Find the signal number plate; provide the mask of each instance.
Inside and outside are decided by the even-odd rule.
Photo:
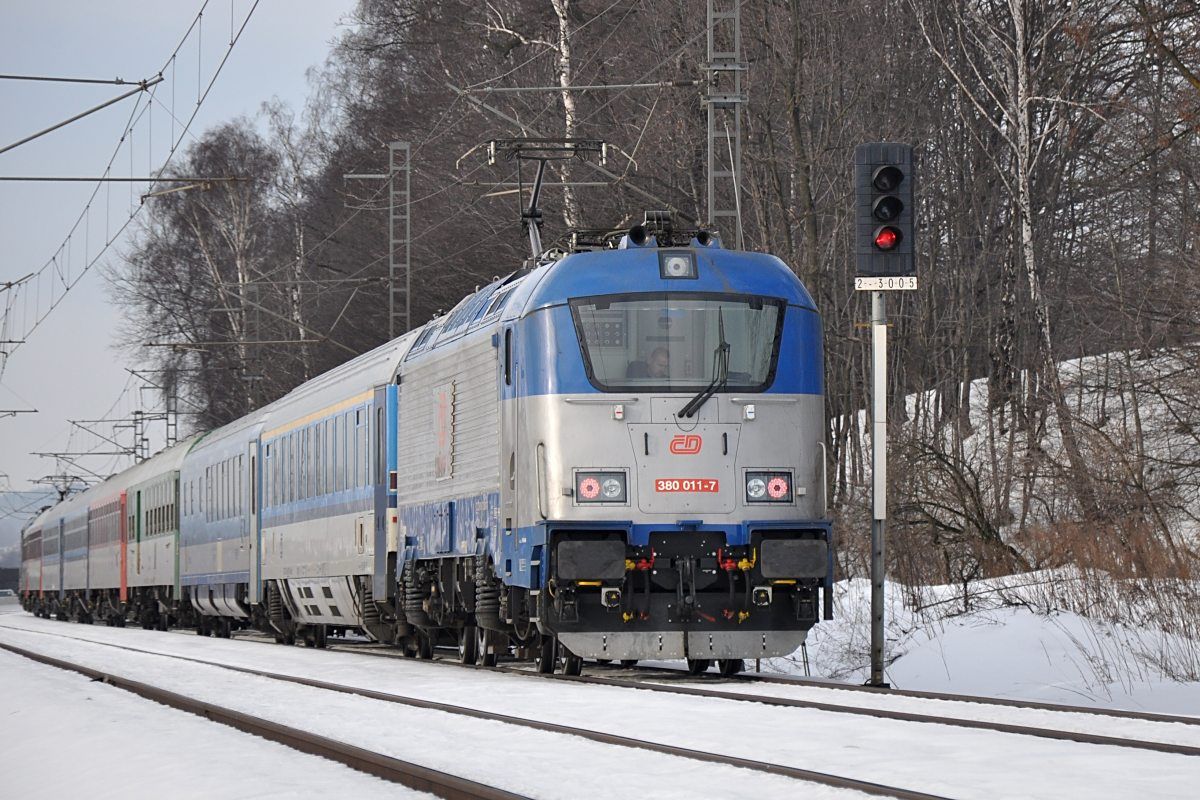
[[[915,276],[864,277],[855,276],[855,289],[861,291],[913,290],[917,289],[917,281]]]
[[[655,493],[719,493],[719,480],[706,478],[657,478],[655,482]]]

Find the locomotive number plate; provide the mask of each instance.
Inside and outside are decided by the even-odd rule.
[[[680,492],[687,493],[719,493],[719,480],[707,478],[657,478],[654,485],[655,492],[662,493]]]

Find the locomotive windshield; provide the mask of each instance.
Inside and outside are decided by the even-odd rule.
[[[650,391],[697,392],[724,376],[723,390],[760,391],[767,387],[774,373],[783,318],[783,301],[772,298],[747,296],[672,292],[599,296],[572,300],[571,307],[590,381],[601,391]],[[722,343],[729,345],[727,369],[715,355],[723,350]]]

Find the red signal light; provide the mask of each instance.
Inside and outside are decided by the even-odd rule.
[[[579,488],[580,495],[587,500],[593,500],[599,496],[601,488],[599,481],[595,478],[590,476],[584,478],[580,481]]]
[[[875,234],[873,240],[875,247],[883,251],[889,251],[894,249],[902,240],[902,235],[899,229],[891,226],[885,226],[878,229]]]
[[[778,500],[784,498],[788,493],[788,481],[782,476],[775,476],[767,483],[767,492],[772,499]]]

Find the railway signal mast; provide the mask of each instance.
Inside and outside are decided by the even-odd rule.
[[[915,180],[912,146],[900,143],[878,142],[858,145],[854,153],[856,290],[872,292],[872,460],[873,470],[871,572],[872,587],[871,674],[869,685],[886,686],[884,671],[884,607],[886,504],[887,401],[886,350],[887,323],[886,291],[916,289],[913,187]]]

